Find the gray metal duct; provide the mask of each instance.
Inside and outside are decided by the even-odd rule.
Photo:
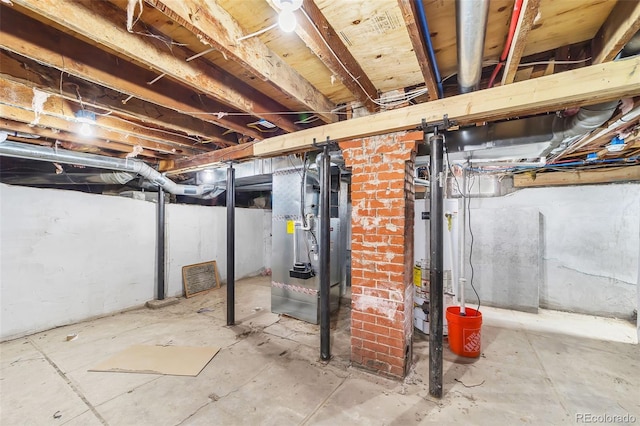
[[[548,115],[488,124],[480,127],[471,127],[445,133],[447,150],[452,160],[458,160],[471,158],[483,159],[504,157],[508,158],[521,159],[545,156],[565,144],[571,142],[575,137],[584,135],[600,126],[610,118],[618,105],[618,101],[582,107],[575,115],[569,117],[561,117],[554,115]]]
[[[66,173],[62,174],[54,173],[35,173],[11,175],[3,178],[3,182],[9,184],[40,185],[79,185],[96,184],[123,185],[134,179],[136,175],[126,172],[106,172],[102,173]]]
[[[489,0],[456,0],[456,29],[457,41],[458,81],[460,89],[460,93],[467,93],[478,89],[481,77],[484,46],[489,7]]]
[[[11,157],[78,165],[112,170],[137,174],[156,184],[172,194],[190,196],[201,198],[213,198],[225,190],[215,185],[180,185],[170,180],[143,162],[131,159],[123,159],[51,148],[13,142],[3,141],[0,145],[0,155]]]

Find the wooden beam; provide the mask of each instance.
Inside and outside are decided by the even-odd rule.
[[[640,1],[634,0],[629,1],[621,0],[615,6],[604,23],[595,36],[592,43],[592,63],[597,64],[613,60],[626,43],[640,30]]]
[[[640,166],[625,166],[627,167],[605,168],[593,170],[558,172],[549,172],[534,174],[520,174],[514,176],[514,187],[520,188],[552,186],[580,185],[632,181],[640,181]]]
[[[236,117],[217,117],[215,112],[224,110],[225,106],[167,79],[162,79],[151,86],[146,83],[158,75],[150,70],[145,70],[78,40],[64,33],[25,16],[5,6],[0,5],[0,48],[10,51],[87,81],[122,93],[122,98],[116,101],[123,103],[131,96],[184,114],[195,114],[203,120],[258,139],[264,138],[259,132],[246,127],[247,120]]]
[[[372,101],[378,97],[377,89],[356,60],[313,0],[304,0],[302,8],[295,12],[297,23],[295,32],[307,46],[333,74],[342,82],[358,101],[362,103],[370,112],[374,112],[380,108]],[[267,0],[269,5],[278,12],[272,0]]]
[[[209,45],[226,54],[229,59],[239,64],[250,73],[280,89],[306,109],[314,111],[326,122],[336,122],[338,117],[330,112],[336,106],[276,54],[256,37],[238,41],[244,34],[243,30],[231,15],[213,0],[172,1],[150,0],[145,0],[167,16],[198,36],[204,44]]]
[[[80,124],[69,107],[64,100],[54,96],[50,96],[43,102],[40,113],[35,113],[33,105],[35,93],[31,90],[20,90],[15,83],[0,80],[0,118],[11,120],[24,123],[43,126],[71,133],[79,133]],[[179,156],[184,155],[194,155],[203,153],[203,151],[187,146],[177,146],[161,141],[147,133],[141,134],[135,132],[139,130],[131,123],[113,123],[113,118],[105,117],[97,117],[96,122],[93,126],[94,134],[88,141],[95,138],[116,142],[129,146],[129,153],[137,145],[152,151]]]
[[[5,130],[35,135],[49,139],[49,141],[41,139],[27,139],[26,142],[47,146],[52,146],[55,142],[59,147],[70,150],[86,152],[104,153],[103,150],[107,150],[125,154],[132,153],[132,146],[113,141],[108,141],[92,138],[86,138],[73,133],[66,132],[38,126],[31,126],[27,124],[10,120],[0,117],[0,127]],[[166,155],[147,149],[143,149],[137,158],[144,157],[151,159],[167,159]]]
[[[527,43],[527,37],[533,25],[535,18],[538,14],[540,0],[523,0],[522,7],[511,46],[504,69],[501,84],[504,85],[513,83]]]
[[[223,162],[235,160],[239,160],[254,157],[253,148],[256,142],[251,142],[210,152],[189,158],[177,159],[162,169],[162,171],[168,171],[172,174],[203,169],[210,165]]]
[[[271,156],[313,146],[313,140],[323,141],[329,138],[333,140],[345,140],[411,129],[416,127],[424,118],[428,123],[441,121],[444,114],[461,124],[470,124],[482,121],[492,121],[508,118],[603,102],[640,94],[640,57],[629,60],[596,65],[508,85],[456,96],[346,121],[304,130],[294,134],[278,136],[261,141],[254,146],[255,156]]]
[[[121,142],[132,146],[139,145],[148,149],[171,154],[193,155],[203,153],[204,150],[188,140],[127,121],[110,115],[105,116],[96,116],[95,128],[109,132],[105,138]],[[22,112],[18,113],[14,111],[11,119],[28,123],[34,120],[35,115],[33,109],[34,89],[26,85],[0,77],[0,92],[5,95],[0,102],[0,117],[4,111],[4,107],[18,107]],[[81,109],[80,104],[75,109],[65,100],[56,95],[48,94],[47,102],[43,105],[42,114],[64,119],[66,123],[57,128],[61,130],[74,130],[78,127],[75,112]]]
[[[313,140],[322,141],[328,139],[339,141],[414,129],[424,119],[429,123],[441,121],[444,114],[462,125],[485,121],[491,121],[604,102],[640,94],[640,57],[626,60],[595,65],[548,76],[429,102],[305,130],[291,134],[273,137],[253,144],[253,153],[244,158],[277,156],[290,152],[313,149]],[[207,164],[206,154],[190,160],[192,165]],[[220,155],[236,147],[231,147],[216,151]]]
[[[209,112],[234,112],[229,109],[237,109],[267,120],[287,131],[294,131],[300,128],[287,116],[272,115],[273,112],[284,111],[284,107],[263,95],[258,93],[245,83],[203,60],[185,61],[192,53],[175,45],[168,48],[164,42],[153,37],[146,37],[128,32],[125,27],[125,13],[107,2],[87,0],[72,1],[68,0],[16,0],[15,4],[51,21],[82,36],[128,60],[132,60],[157,72],[147,82],[162,74],[167,76],[149,88],[152,89],[169,79],[173,79],[215,99],[229,106],[221,110]]]
[[[407,30],[413,47],[414,53],[417,59],[428,91],[427,94],[429,101],[434,100],[439,98],[437,83],[422,37],[421,32],[416,21],[416,13],[415,5],[413,0],[398,0],[398,4],[402,13]],[[431,37],[431,34],[426,34],[425,37]]]
[[[214,149],[216,145],[223,147],[238,144],[234,134],[223,135],[221,127],[212,123],[134,98],[125,103],[121,102],[125,97],[121,93],[95,84],[91,84],[74,76],[68,75],[29,59],[0,49],[0,74],[3,78],[21,83],[75,102],[81,100],[85,105],[98,110],[115,112],[119,115],[174,132],[190,136],[207,144],[198,146],[204,149]]]

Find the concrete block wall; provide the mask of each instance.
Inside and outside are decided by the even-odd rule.
[[[156,203],[114,196],[107,196],[70,191],[21,187],[0,184],[0,341],[28,334],[141,305],[155,296]],[[222,280],[226,279],[226,208],[189,205],[167,205],[166,296],[183,295],[181,266],[217,259]],[[271,223],[270,211],[254,209],[236,209],[236,278],[257,274],[270,265],[265,255],[270,229],[264,229],[263,223]]]
[[[352,229],[351,248],[352,264],[351,359],[354,364],[391,377],[404,377],[410,365],[413,318],[412,266],[413,260],[413,160],[415,156],[415,134],[400,133],[361,139],[340,143],[346,164],[352,171],[351,195],[352,203]]]

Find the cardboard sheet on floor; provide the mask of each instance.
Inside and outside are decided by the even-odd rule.
[[[134,345],[118,353],[89,370],[103,372],[120,372],[154,374],[186,376],[197,376],[202,370],[217,353],[221,349],[214,347],[157,346],[153,345]]]

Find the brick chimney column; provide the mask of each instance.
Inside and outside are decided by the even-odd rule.
[[[422,139],[422,132],[413,132],[377,136],[340,143],[346,165],[352,169],[351,193],[352,205],[352,248],[351,360],[353,364],[386,376],[401,378],[405,376],[411,364],[411,342],[413,330],[413,289],[412,285],[414,206],[413,172],[416,141]]]

